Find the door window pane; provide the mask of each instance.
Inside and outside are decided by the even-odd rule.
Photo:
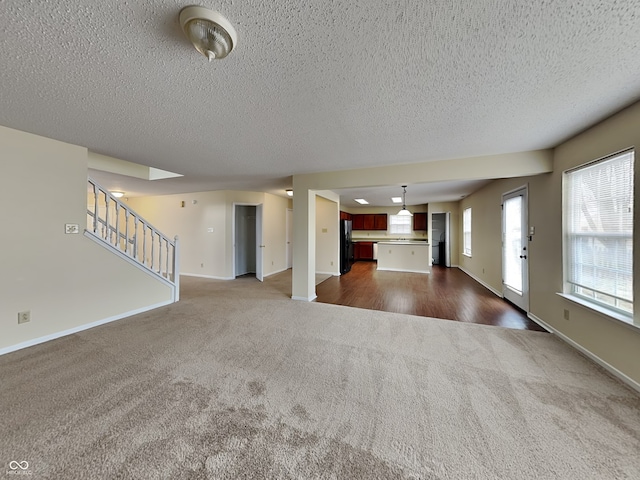
[[[523,208],[523,196],[516,196],[506,200],[504,204],[504,217],[505,227],[504,250],[505,256],[504,277],[504,284],[521,294],[523,286],[522,266],[522,260],[519,256],[524,254],[522,249],[523,245],[522,239],[523,217],[522,206]]]

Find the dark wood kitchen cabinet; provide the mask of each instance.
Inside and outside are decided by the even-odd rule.
[[[360,214],[352,214],[352,229],[355,230],[364,230],[364,215]]]
[[[387,221],[387,214],[352,214],[352,226],[353,230],[382,230],[386,231],[388,226]]]
[[[414,213],[413,218],[413,230],[418,231],[426,231],[427,229],[427,213]]]
[[[387,214],[375,214],[374,217],[374,230],[382,230],[386,231],[387,229]]]
[[[372,214],[364,214],[363,217],[364,217],[363,222],[364,226],[363,229],[366,230],[375,230],[375,216]]]
[[[352,220],[352,216],[351,214],[346,212],[340,211],[340,220]]]
[[[373,260],[373,242],[363,241],[365,242],[360,241],[354,243],[354,260]]]

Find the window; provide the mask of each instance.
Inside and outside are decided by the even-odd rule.
[[[470,207],[463,210],[463,254],[471,257],[471,215],[472,211]]]
[[[389,234],[412,234],[412,216],[390,215],[389,218]]]
[[[633,310],[633,201],[634,151],[630,150],[564,172],[565,267],[565,294],[574,295],[588,302],[631,317]]]

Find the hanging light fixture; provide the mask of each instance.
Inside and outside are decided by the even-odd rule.
[[[406,185],[403,185],[403,193],[402,198],[403,204],[402,208],[398,213],[397,215],[402,216],[412,216],[412,214],[406,207]]]
[[[188,6],[181,10],[179,18],[182,29],[197,50],[211,61],[214,59],[221,59],[227,56],[237,44],[237,34],[234,28],[228,20],[219,13],[200,6]]]

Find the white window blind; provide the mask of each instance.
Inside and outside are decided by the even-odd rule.
[[[412,234],[412,216],[390,215],[389,218],[389,234]]]
[[[463,210],[463,254],[471,256],[471,215],[472,211],[470,207]]]
[[[565,292],[629,315],[633,313],[633,196],[634,152],[630,150],[565,172],[564,177],[565,203]]]

